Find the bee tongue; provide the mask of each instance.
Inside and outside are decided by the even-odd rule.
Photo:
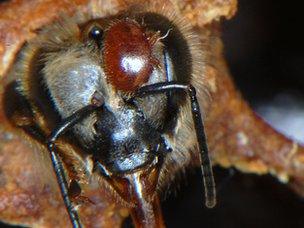
[[[153,170],[152,172],[142,173],[137,173],[131,174],[128,178],[130,185],[129,193],[132,197],[133,201],[136,205],[135,207],[131,209],[131,214],[133,222],[136,227],[164,227],[161,210],[159,199],[156,190],[156,186],[158,178],[158,170]]]
[[[120,194],[126,201],[134,206],[130,208],[130,211],[134,226],[139,228],[165,227],[163,221],[160,203],[156,189],[158,180],[159,172],[159,165],[151,167],[143,168],[131,173],[125,174],[123,178],[114,180],[116,187],[121,186],[117,189],[119,189]]]

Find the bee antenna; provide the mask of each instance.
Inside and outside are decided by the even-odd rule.
[[[53,130],[47,141],[47,147],[50,153],[52,163],[60,190],[62,196],[67,210],[72,224],[74,228],[80,228],[82,227],[80,222],[79,217],[73,206],[68,193],[68,185],[63,166],[60,158],[56,149],[55,142],[58,138],[80,121],[84,118],[89,115],[96,110],[100,106],[92,105],[88,105],[72,114],[72,115],[63,120],[55,130]]]
[[[209,151],[208,149],[204,126],[201,115],[199,104],[196,96],[196,92],[195,88],[191,85],[180,84],[175,82],[164,82],[160,83],[156,83],[151,85],[144,86],[138,89],[138,90],[135,94],[136,98],[138,95],[139,97],[147,95],[152,94],[170,91],[186,91],[190,98],[192,115],[198,143],[200,155],[202,172],[205,191],[205,203],[206,207],[211,208],[216,205],[216,196],[215,183],[212,168],[211,162],[209,156]]]
[[[191,85],[189,85],[188,90],[189,95],[191,102],[191,107],[193,120],[200,152],[201,166],[202,171],[205,190],[205,201],[206,199],[205,205],[209,208],[213,208],[216,204],[216,194],[215,183],[213,174],[212,165],[209,156],[209,151],[207,142],[207,138],[205,132],[204,125],[202,120],[201,115],[199,104],[197,100],[195,88]]]

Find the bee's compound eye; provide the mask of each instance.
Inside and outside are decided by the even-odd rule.
[[[96,25],[94,25],[89,31],[89,37],[97,42],[100,42],[103,36],[103,29],[100,27]]]

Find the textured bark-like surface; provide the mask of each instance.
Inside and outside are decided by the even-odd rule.
[[[300,186],[303,181],[304,161],[304,150],[302,146],[280,134],[268,125],[252,111],[236,89],[229,75],[226,64],[223,59],[220,53],[215,50],[211,53],[217,53],[221,56],[215,57],[215,64],[217,70],[212,69],[211,71],[215,71],[217,75],[216,80],[216,92],[212,94],[212,101],[206,125],[209,138],[208,140],[211,151],[213,155],[213,161],[218,164],[225,167],[233,166],[244,172],[249,172],[259,174],[264,174],[269,173],[275,176],[281,181],[285,183],[290,183],[300,194],[304,189]],[[218,48],[221,44],[213,46]],[[213,42],[222,42],[216,40]]]
[[[285,182],[290,181],[300,193],[304,187],[303,182],[304,153],[303,148],[273,130],[254,114],[236,90],[231,79],[222,55],[222,45],[218,35],[215,23],[222,17],[231,18],[236,10],[236,0],[172,0],[173,6],[184,15],[193,26],[205,33],[210,32],[214,38],[210,41],[211,53],[209,61],[213,63],[207,70],[208,83],[212,100],[210,107],[206,111],[207,119],[206,124],[208,140],[214,163],[220,164],[225,167],[234,166],[245,172],[251,172],[259,174],[272,173]],[[48,154],[44,147],[28,138],[20,131],[13,128],[8,122],[1,108],[0,110],[0,219],[13,224],[23,224],[39,227],[67,227],[69,223],[67,214],[60,196],[49,159],[42,154]],[[72,14],[78,10],[87,11],[88,0],[61,1],[53,0],[44,1],[34,0],[17,0],[0,3],[0,72],[2,83],[6,81],[6,74],[13,62],[18,51],[25,41],[35,36],[35,31],[44,25],[51,22],[62,12]],[[128,211],[107,198],[106,192],[96,186],[91,186],[84,190],[86,196],[93,200],[95,204],[86,203],[80,207],[80,214],[85,225],[89,227],[119,227],[123,218],[128,215]],[[135,1],[131,0],[109,0],[102,3],[101,16],[123,9]],[[0,86],[0,95],[3,96],[3,86]],[[1,97],[0,107],[3,107],[3,102]],[[159,0],[158,3],[167,2]]]

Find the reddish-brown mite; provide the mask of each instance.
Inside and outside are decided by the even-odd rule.
[[[153,47],[156,41],[155,36],[149,36],[137,22],[130,20],[123,20],[125,21],[120,21],[112,25],[106,32],[104,40],[103,58],[104,62],[104,67],[107,79],[117,90],[128,91],[134,91],[142,85],[147,82],[155,64],[155,58],[153,58]]]

